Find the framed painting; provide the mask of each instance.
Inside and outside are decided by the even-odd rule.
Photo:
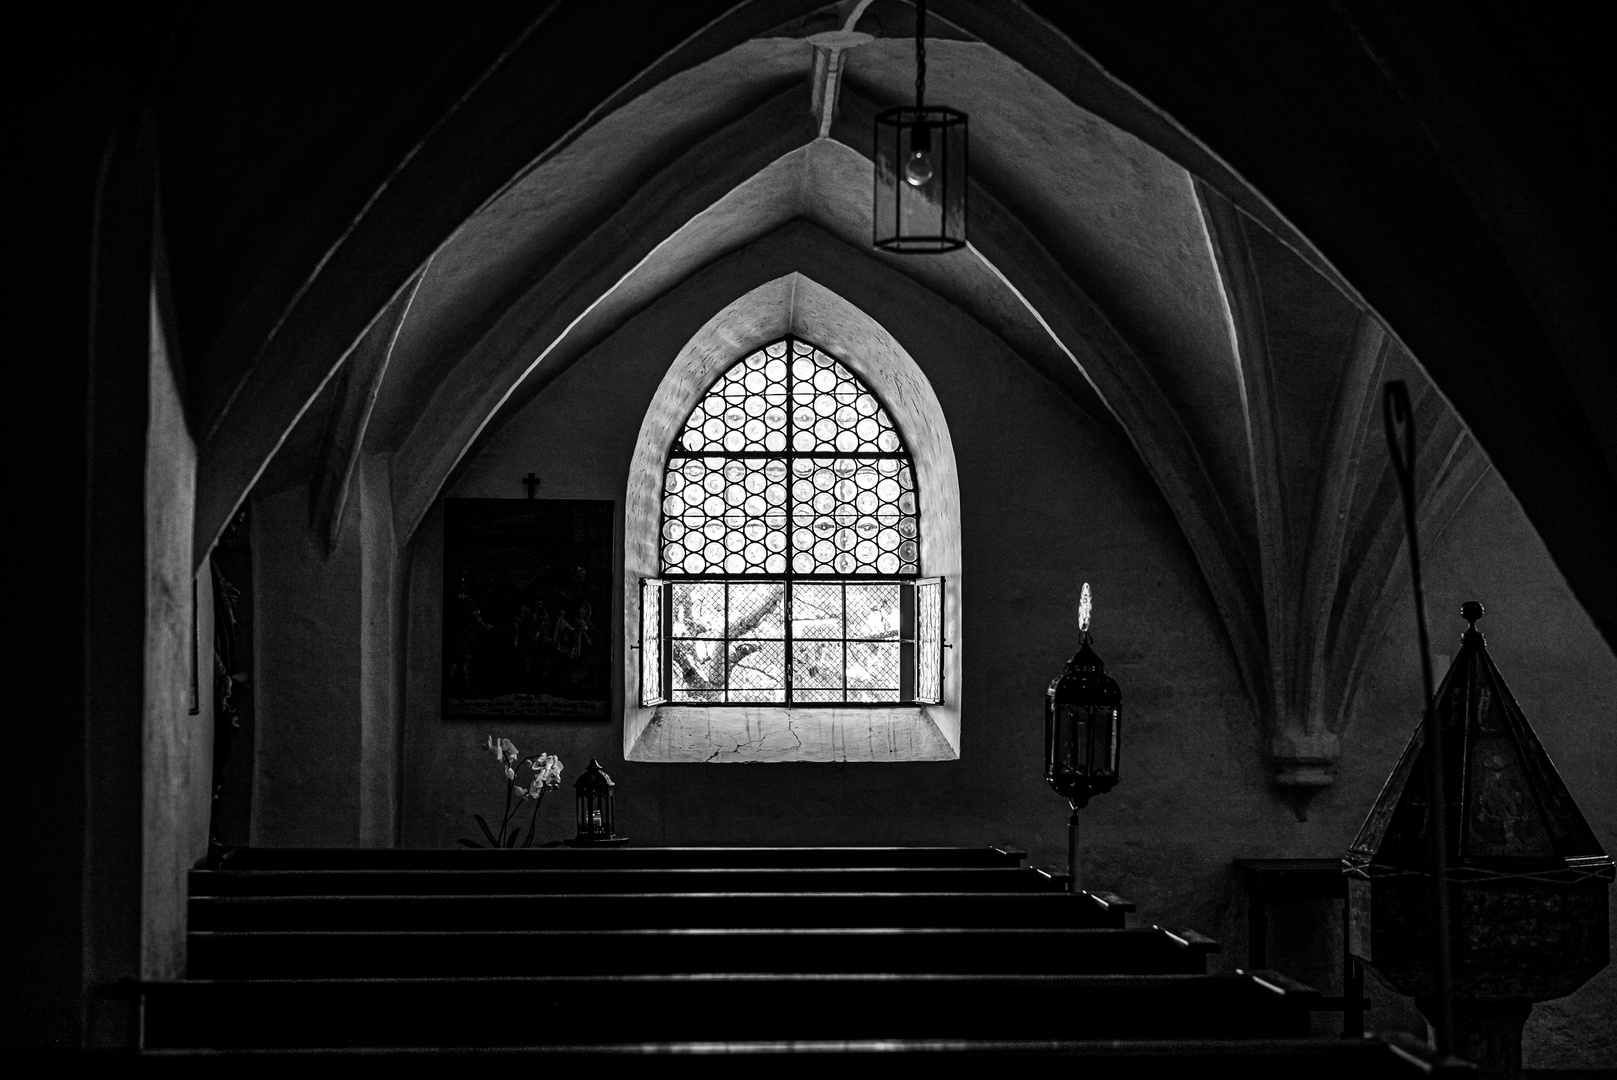
[[[446,499],[443,595],[442,676],[444,718],[607,719],[610,695],[613,635],[609,631],[613,560],[614,502],[589,500]]]

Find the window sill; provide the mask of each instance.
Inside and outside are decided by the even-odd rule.
[[[897,762],[958,760],[959,752],[939,727],[936,706],[912,705],[872,706],[805,705],[792,707],[764,705],[744,706],[663,705],[656,708],[626,756],[633,761],[675,763],[848,762]]]

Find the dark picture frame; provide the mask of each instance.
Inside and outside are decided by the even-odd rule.
[[[606,720],[609,713],[614,634],[610,633],[615,503],[609,500],[446,499],[443,568],[442,717],[560,720]]]

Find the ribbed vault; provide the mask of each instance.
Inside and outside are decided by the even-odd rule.
[[[1329,784],[1356,672],[1401,586],[1398,538],[1381,457],[1366,449],[1377,380],[1394,368],[1423,388],[1431,512],[1441,522],[1486,468],[1478,450],[1408,356],[1330,269],[1263,201],[1162,118],[1116,86],[1081,77],[1083,55],[1015,4],[998,19],[974,5],[947,5],[929,52],[931,93],[972,115],[970,247],[941,257],[901,258],[871,251],[869,130],[872,115],[911,93],[907,5],[878,0],[837,38],[820,16],[716,46],[743,25],[721,19],[698,34],[709,46],[681,46],[528,162],[452,230],[370,317],[356,341],[309,354],[299,411],[265,485],[309,484],[312,517],[329,545],[340,534],[356,465],[366,454],[387,462],[394,534],[406,543],[472,450],[549,381],[691,276],[755,245],[882,262],[978,320],[1136,454],[1167,500],[1203,572],[1283,784]],[[816,85],[827,40],[844,49],[840,83]],[[214,472],[203,515],[226,502],[231,476]],[[1367,614],[1344,641],[1340,616],[1349,609]],[[298,379],[286,375],[275,392],[290,402]]]

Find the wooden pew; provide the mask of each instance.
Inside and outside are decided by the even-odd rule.
[[[618,975],[723,972],[1046,974],[1194,974],[1206,971],[1206,956],[1217,944],[1189,931],[1176,934],[1158,929],[796,928],[721,929],[456,931],[198,931],[190,936],[189,977],[201,979],[501,976],[526,967],[525,957],[542,957],[544,973]]]
[[[870,867],[752,868],[720,867],[610,868],[588,867],[499,869],[478,867],[449,869],[289,869],[192,871],[190,895],[307,895],[552,894],[774,892],[814,893],[825,892],[1064,892],[1064,881],[1040,869],[1008,867]]]
[[[527,1045],[730,1039],[741,1031],[754,1040],[976,1038],[1158,1039],[1295,1037],[1308,1034],[1313,991],[1272,975],[1146,975],[707,973],[627,976],[535,975],[486,978],[189,980],[146,987],[146,1046],[283,1047],[478,1047],[507,1037]],[[543,970],[542,956],[511,956],[513,969]]]
[[[235,1080],[285,1076],[293,1069],[302,1080],[330,1076],[353,1077],[357,1071],[429,1067],[456,1076],[512,1076],[537,1065],[566,1074],[615,1075],[635,1070],[663,1076],[663,1070],[698,1069],[704,1077],[824,1078],[828,1070],[853,1071],[853,1075],[904,1073],[935,1076],[939,1071],[995,1065],[1020,1073],[1037,1067],[1091,1071],[1117,1077],[1236,1077],[1255,1080],[1474,1080],[1478,1071],[1467,1063],[1440,1059],[1424,1046],[1394,1035],[1385,1039],[1287,1039],[1147,1040],[991,1039],[739,1041],[577,1044],[539,1047],[499,1045],[471,1049],[333,1048],[318,1051],[153,1049],[146,1052],[150,1073],[167,1077],[228,1076]]]
[[[558,846],[511,850],[440,849],[228,848],[210,869],[242,870],[551,868],[690,869],[727,868],[847,868],[870,867],[967,868],[1021,867],[1027,853],[1011,847],[630,847],[581,848]]]
[[[668,1055],[699,1056],[705,1071],[800,1073],[850,1064],[934,1068],[946,1058],[1062,1060],[1234,1068],[1249,1076],[1306,1067],[1309,1076],[1400,1075],[1385,1043],[1344,1044],[1304,1039],[1318,993],[1270,972],[1206,975],[1206,957],[1216,944],[1193,933],[1123,926],[1132,905],[1108,893],[1067,893],[1065,876],[1027,867],[1018,850],[989,848],[544,849],[520,852],[242,851],[191,875],[190,971],[183,981],[140,985],[147,1065],[169,1069],[210,1061],[237,1076],[287,1069],[349,1071],[360,1061],[401,1063],[431,1056],[434,1067],[597,1065]]]
[[[848,927],[1080,928],[1123,927],[1127,906],[1092,895],[1060,892],[998,893],[647,893],[633,894],[349,895],[198,896],[191,901],[190,926],[199,930],[250,929],[414,930],[433,929],[644,929],[831,926]]]

